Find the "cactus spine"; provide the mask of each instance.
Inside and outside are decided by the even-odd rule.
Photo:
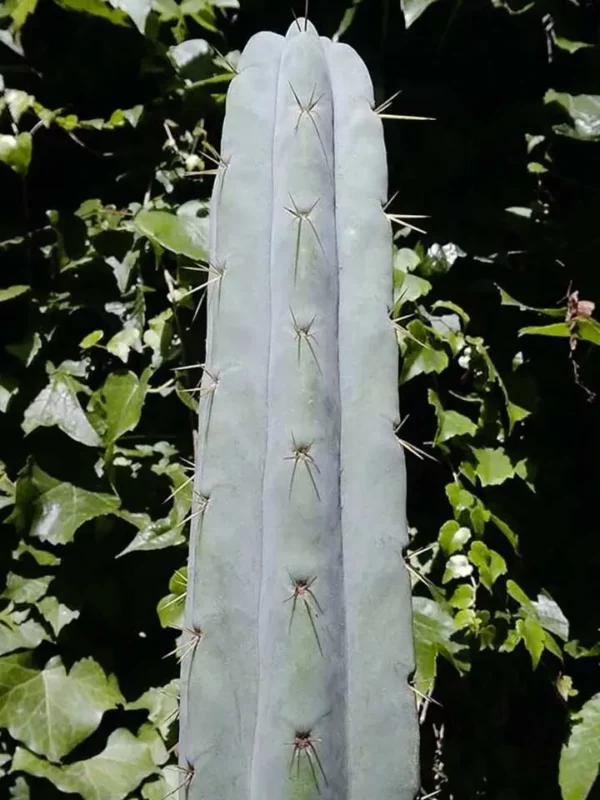
[[[310,23],[299,19],[284,37],[262,32],[248,42],[228,94],[221,152],[223,161],[213,191],[211,213],[211,267],[218,271],[209,293],[206,368],[203,379],[186,613],[186,645],[182,666],[180,763],[185,775],[183,797],[200,800],[413,800],[417,789],[418,740],[415,704],[408,682],[413,663],[409,584],[401,554],[406,545],[404,461],[393,431],[398,421],[396,342],[389,316],[392,276],[391,228],[382,208],[388,187],[382,125],[373,109],[373,89],[365,66],[353,49],[319,37]]]

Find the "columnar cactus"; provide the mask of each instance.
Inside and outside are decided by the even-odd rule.
[[[404,460],[393,430],[398,422],[396,338],[389,318],[392,284],[391,226],[383,209],[388,186],[382,124],[374,110],[373,90],[365,65],[351,48],[319,37],[307,20],[297,20],[284,37],[262,32],[249,41],[228,94],[219,171],[212,196],[210,284],[206,365],[203,377],[186,615],[186,644],[182,670],[180,757],[185,797],[194,800],[410,800],[416,795],[418,738],[414,696],[407,681],[414,666],[409,585],[402,557],[406,544]]]

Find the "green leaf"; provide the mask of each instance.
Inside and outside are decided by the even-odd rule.
[[[600,765],[600,693],[595,695],[584,704],[580,711],[572,715],[573,727],[568,741],[562,748],[559,765],[559,779],[563,800],[586,800],[598,776]]]
[[[179,705],[179,684],[178,680],[172,680],[168,685],[158,688],[151,688],[136,700],[127,704],[126,710],[148,710],[148,720],[160,731],[162,736],[166,739],[170,729],[176,721]]]
[[[555,45],[561,49],[572,54],[582,49],[593,47],[594,45],[590,43],[578,41],[574,41],[557,35],[553,30],[552,33],[552,39]]]
[[[18,604],[23,603],[35,603],[46,594],[49,586],[53,579],[53,576],[41,576],[37,578],[27,578],[12,572],[8,574],[6,581],[6,587],[0,596],[13,602]]]
[[[97,728],[105,712],[124,702],[114,678],[107,678],[99,665],[90,657],[75,663],[68,674],[58,656],[51,659],[41,671],[32,667],[29,654],[0,658],[0,726],[5,727],[12,737],[23,743],[31,750],[55,761],[60,760]]]
[[[146,22],[152,8],[152,4],[151,0],[108,0],[115,9],[124,11],[132,20],[142,35],[145,33]]]
[[[592,318],[586,319],[578,319],[576,323],[576,329],[577,333],[581,339],[591,342],[597,345],[600,345],[600,323],[596,320]]]
[[[460,659],[457,655],[462,648],[460,644],[452,640],[452,636],[460,630],[452,616],[433,600],[417,596],[413,600],[413,623],[415,639],[415,647],[416,669],[414,681],[415,688],[422,694],[429,695],[433,689],[436,675],[436,664],[438,655],[442,655],[461,672],[468,671],[469,665]]]
[[[174,523],[172,519],[152,520],[147,514],[140,514],[132,515],[125,512],[120,516],[138,527],[139,531],[129,545],[120,552],[117,557],[121,557],[131,552],[157,550],[179,545],[185,543],[186,539],[183,532],[183,525]]]
[[[402,384],[421,374],[439,373],[445,370],[448,365],[449,360],[443,344],[420,320],[414,320],[407,325],[408,335],[398,331],[397,335],[401,344],[406,348],[403,355],[400,382]]]
[[[449,601],[450,605],[459,609],[467,609],[475,605],[476,591],[475,589],[471,584],[465,583],[457,587]]]
[[[406,28],[408,28],[418,19],[435,0],[400,0],[401,9],[404,15]]]
[[[452,580],[468,577],[473,573],[473,567],[465,555],[458,554],[452,556],[448,559],[442,579],[442,583],[445,584]]]
[[[472,543],[468,555],[470,560],[478,569],[481,582],[491,593],[494,583],[500,575],[506,574],[507,570],[507,566],[503,557],[495,551],[488,548],[483,541],[478,540]]]
[[[538,326],[528,326],[519,330],[519,336],[526,335],[536,335],[568,338],[572,336],[571,330],[566,322],[561,322],[548,325]]]
[[[98,435],[91,425],[78,400],[77,393],[80,389],[80,384],[65,372],[58,370],[51,375],[49,383],[37,396],[25,412],[22,428],[27,435],[37,428],[43,426],[57,426],[72,439],[90,447],[96,447],[102,444]]]
[[[66,9],[84,13],[102,18],[114,24],[127,25],[127,16],[120,10],[113,9],[103,0],[55,0],[56,3]]]
[[[55,544],[66,544],[72,540],[76,532],[84,523],[101,516],[116,513],[120,506],[120,499],[114,495],[88,491],[67,483],[60,484],[42,493],[36,501],[34,518],[30,535],[37,537],[40,541]]]
[[[11,15],[14,27],[18,30],[23,26],[29,16],[34,13],[38,2],[38,0],[16,0],[16,2],[12,4]]]
[[[471,448],[476,460],[476,473],[480,481],[482,486],[498,485],[514,476],[515,470],[509,458],[503,449],[499,448]]]
[[[538,595],[538,599],[531,604],[537,613],[537,618],[542,627],[547,631],[556,635],[564,641],[568,641],[569,635],[569,622],[559,606],[546,592]]]
[[[457,436],[467,436],[471,437],[475,435],[477,431],[477,426],[467,417],[453,410],[444,410],[437,394],[434,390],[428,389],[428,402],[434,407],[438,423],[438,428],[436,433],[435,442],[439,444]]]
[[[177,215],[165,211],[149,210],[141,210],[134,219],[134,224],[140,233],[166,249],[177,254],[184,255],[195,261],[208,262],[208,216],[201,217],[188,213],[181,213],[181,208]]]
[[[0,290],[0,302],[4,302],[12,299],[30,291],[31,287],[27,285],[14,285],[4,289]]]
[[[108,377],[103,386],[92,395],[88,409],[95,427],[101,434],[109,449],[123,434],[134,429],[139,422],[148,387],[149,371],[146,371],[140,381],[134,373],[130,371],[126,373],[111,373]]]
[[[31,796],[28,784],[22,776],[16,778],[16,780],[14,785],[9,789],[11,800],[31,800]]]
[[[71,622],[79,617],[80,613],[78,610],[73,610],[58,601],[56,597],[49,596],[44,598],[38,605],[39,611],[50,625],[53,631],[55,636],[58,636],[61,630]]]
[[[600,141],[600,96],[594,95],[572,95],[565,93],[558,93],[550,88],[543,99],[546,104],[555,104],[564,110],[570,118],[569,122],[564,123],[553,126],[556,133],[585,141]]]
[[[512,306],[518,308],[523,311],[529,311],[552,317],[556,317],[564,319],[567,311],[566,307],[558,308],[541,308],[529,306],[510,296],[503,288],[496,284],[496,287],[500,294],[501,300],[501,304],[507,306]]]
[[[25,175],[28,171],[32,155],[32,135],[27,132],[23,132],[17,135],[0,134],[0,162],[4,162],[15,172],[20,175]]]
[[[128,361],[130,350],[134,349],[139,352],[141,351],[141,334],[138,328],[132,326],[124,328],[112,337],[106,345],[106,349],[125,363]]]
[[[518,553],[519,547],[519,538],[510,527],[508,524],[492,513],[490,519],[494,524],[504,535],[510,543],[514,550]]]
[[[523,641],[527,650],[531,656],[533,668],[536,669],[538,665],[545,646],[546,635],[543,629],[535,619],[529,617],[524,620],[517,620],[516,627],[517,632]]]
[[[183,618],[187,588],[187,569],[183,568],[176,571],[169,584],[169,593],[158,602],[157,611],[162,628],[168,627],[183,628]]]
[[[19,650],[36,648],[40,643],[48,638],[41,624],[29,618],[30,610],[15,611],[14,606],[11,604],[0,612],[0,656]]]
[[[102,339],[104,335],[103,331],[99,330],[95,330],[82,339],[80,343],[79,342],[79,347],[83,349],[88,349],[92,347],[98,343]]]
[[[50,780],[62,793],[78,795],[85,800],[122,800],[138,787],[143,780],[157,771],[149,744],[140,740],[127,730],[122,728],[116,730],[109,736],[105,749],[96,756],[61,767],[39,758],[20,747],[16,750],[11,771],[23,771],[40,778]]]
[[[7,413],[12,399],[12,398],[18,394],[19,388],[18,382],[10,376],[0,375],[0,413]]]
[[[352,4],[344,13],[343,17],[337,30],[333,37],[332,37],[334,41],[338,41],[346,32],[354,21],[354,18],[359,5],[364,1],[362,0],[352,0]]]
[[[471,533],[468,528],[460,526],[458,522],[454,520],[450,520],[445,523],[440,530],[438,540],[442,549],[447,555],[451,555],[461,549],[466,542],[471,538]]]

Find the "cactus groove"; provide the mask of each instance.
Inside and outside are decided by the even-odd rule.
[[[185,775],[180,796],[197,800],[413,800],[418,786],[418,735],[414,697],[407,681],[413,668],[410,590],[402,555],[406,544],[404,459],[394,433],[398,418],[396,339],[389,315],[392,286],[391,226],[383,210],[387,191],[387,170],[382,125],[374,109],[373,89],[366,67],[353,49],[318,36],[312,24],[298,19],[284,37],[262,32],[248,41],[228,93],[219,169],[211,201],[210,267],[219,277],[209,285],[206,361],[202,384],[187,597],[182,668],[180,763]]]

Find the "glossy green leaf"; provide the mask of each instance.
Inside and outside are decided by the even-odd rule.
[[[97,728],[105,712],[124,702],[114,678],[107,678],[99,665],[91,658],[84,659],[74,664],[68,674],[58,656],[51,659],[42,670],[33,668],[30,655],[4,657],[0,659],[0,726],[5,727],[13,738],[23,743],[31,750],[55,761],[60,760]]]
[[[26,175],[28,171],[32,155],[32,135],[28,132],[23,132],[16,135],[0,134],[0,162],[4,162],[15,172],[20,175]]]
[[[89,421],[79,402],[77,395],[80,385],[69,375],[57,369],[50,378],[50,382],[37,396],[26,410],[22,427],[27,435],[40,426],[56,426],[73,439],[87,446],[96,447],[102,444],[101,440]]]
[[[42,615],[50,625],[56,637],[62,629],[71,622],[79,617],[80,613],[78,610],[74,610],[59,602],[57,597],[47,596],[38,603],[38,609]]]
[[[152,9],[152,4],[151,0],[109,0],[110,4],[116,9],[124,11],[131,18],[141,34],[145,33],[146,21]]]
[[[120,498],[109,494],[88,491],[67,483],[60,484],[42,493],[35,504],[35,511],[31,534],[43,542],[54,544],[65,544],[71,541],[81,525],[98,517],[117,512],[120,506]]]
[[[467,436],[471,437],[475,435],[477,431],[477,425],[467,417],[453,410],[444,410],[437,394],[434,390],[429,389],[428,394],[428,400],[435,410],[438,426],[435,439],[436,443],[443,443],[452,438],[459,436]]]
[[[572,334],[568,324],[564,322],[547,325],[537,326],[528,326],[519,330],[519,335],[537,335],[555,337],[569,338]]]
[[[472,543],[470,547],[468,556],[471,563],[477,567],[481,583],[491,592],[494,584],[498,577],[507,573],[507,567],[506,562],[502,556],[495,551],[488,548],[484,542],[477,540]]]
[[[517,620],[516,627],[517,632],[523,641],[527,650],[531,656],[533,668],[536,669],[539,663],[540,659],[545,647],[546,635],[543,629],[535,619],[529,617],[524,620]]]
[[[461,525],[455,520],[450,520],[445,523],[440,530],[438,540],[442,549],[447,555],[451,555],[461,549],[464,545],[471,537],[471,533],[468,528],[459,526]]]
[[[433,689],[436,675],[436,663],[438,655],[442,655],[460,671],[468,671],[468,664],[460,658],[461,645],[453,640],[452,636],[457,633],[459,629],[452,616],[433,600],[417,596],[413,598],[413,621],[415,640],[416,671],[414,681],[415,689],[428,696]]]
[[[138,787],[142,781],[157,770],[149,745],[135,737],[130,731],[121,728],[114,731],[109,737],[103,751],[89,759],[72,763],[65,766],[57,766],[48,762],[21,748],[16,749],[11,771],[24,771],[34,776],[50,780],[62,793],[78,795],[85,800],[122,800]]]
[[[540,308],[527,305],[514,298],[506,292],[503,288],[496,284],[496,288],[499,290],[502,305],[507,306],[512,306],[518,308],[523,311],[531,311],[542,315],[564,319],[566,315],[567,310],[565,306],[556,308]]]
[[[596,694],[584,704],[580,711],[572,715],[573,726],[568,741],[562,748],[559,766],[559,779],[563,800],[585,800],[588,796],[597,777],[600,769],[600,694]]]
[[[15,603],[34,603],[46,594],[49,585],[54,578],[51,576],[43,576],[35,578],[27,578],[12,572],[8,574],[6,581],[6,587],[0,596]]]
[[[600,95],[573,95],[566,93],[560,93],[550,89],[546,94],[544,98],[545,103],[558,105],[571,117],[569,122],[559,124],[554,126],[554,130],[559,134],[586,141],[600,141]]]
[[[139,422],[148,387],[149,372],[144,373],[141,380],[132,372],[125,373],[111,373],[108,377],[103,386],[92,395],[88,409],[90,416],[96,429],[102,436],[108,447],[112,446],[123,434],[134,429]]]
[[[179,704],[178,680],[173,680],[163,687],[149,689],[136,700],[127,704],[127,710],[148,710],[148,720],[160,731],[165,740],[170,730],[177,720]]]
[[[10,605],[0,611],[0,656],[19,650],[36,648],[40,643],[48,638],[42,626],[34,620],[29,618],[30,610],[16,611],[11,603]]]
[[[208,217],[199,217],[195,215],[186,213],[173,214],[167,211],[147,210],[141,210],[134,219],[136,227],[140,233],[159,245],[172,252],[186,256],[195,261],[208,262]]]

